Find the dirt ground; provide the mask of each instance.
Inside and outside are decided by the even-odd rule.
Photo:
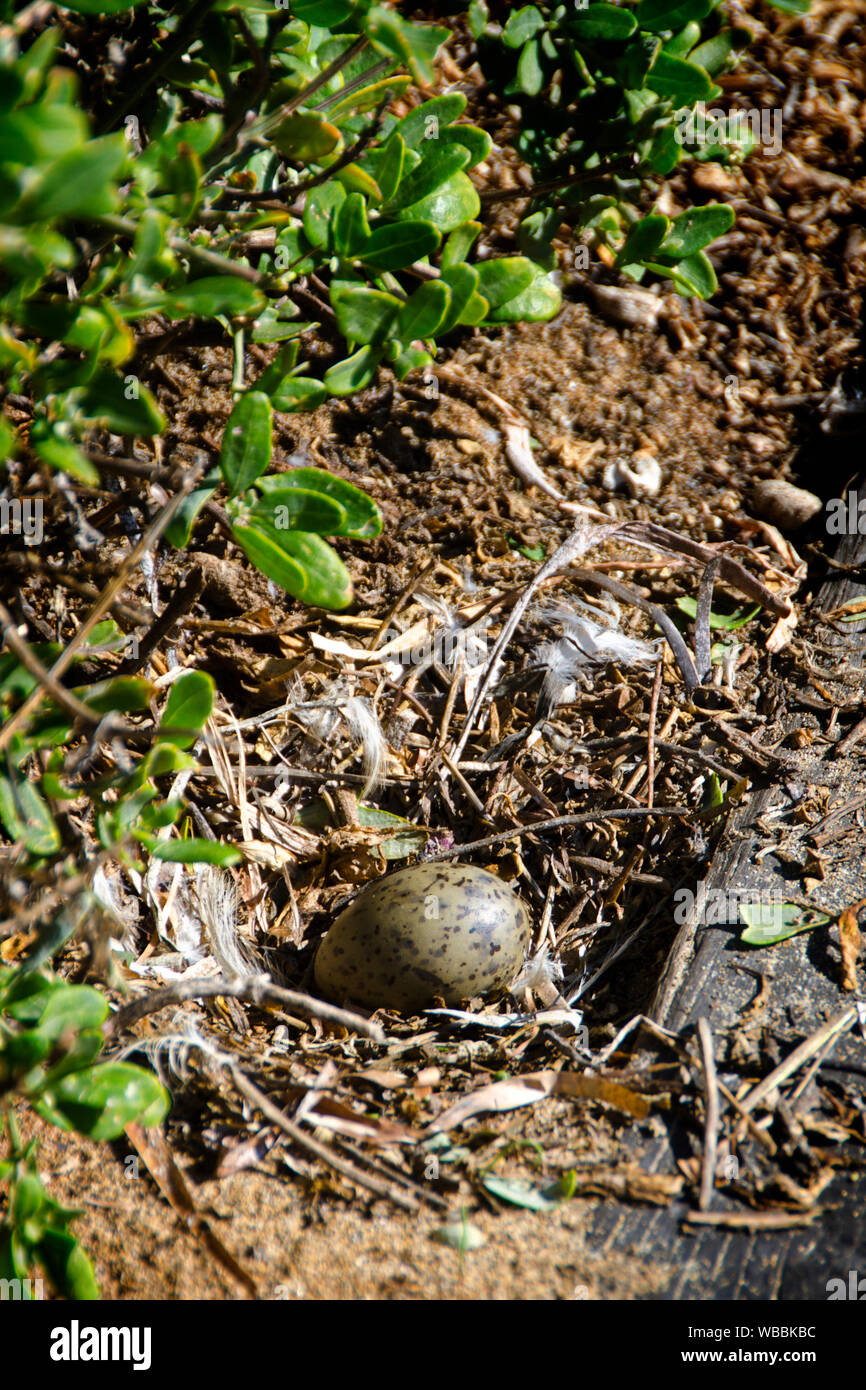
[[[383,379],[352,403],[332,402],[310,416],[278,416],[275,468],[305,460],[343,475],[374,496],[386,521],[377,541],[336,543],[355,578],[357,603],[344,617],[312,612],[272,593],[206,515],[186,553],[164,557],[157,579],[163,603],[194,563],[202,566],[207,586],[175,644],[182,659],[214,674],[223,708],[252,721],[300,687],[308,700],[348,673],[310,635],[362,644],[395,613],[459,612],[526,585],[570,530],[571,520],[555,500],[517,478],[504,455],[502,398],[520,413],[538,444],[534,459],[565,498],[724,548],[776,592],[795,594],[802,622],[778,654],[767,652],[771,613],[749,626],[733,659],[728,736],[684,706],[675,665],[666,662],[655,721],[673,744],[714,756],[760,786],[797,775],[797,751],[826,739],[825,706],[846,733],[862,714],[862,676],[844,674],[823,649],[813,598],[833,566],[823,512],[797,535],[756,515],[752,490],[762,479],[787,478],[828,498],[842,495],[863,459],[854,410],[863,388],[862,292],[866,276],[863,155],[864,17],[859,10],[820,0],[806,19],[748,9],[757,44],[725,89],[733,105],[785,106],[782,154],[760,151],[739,170],[697,164],[671,181],[666,211],[721,198],[737,208],[736,227],[712,252],[721,292],[707,305],[660,292],[633,326],[634,303],[601,264],[565,280],[566,304],[553,322],[455,338],[436,365],[435,389]],[[600,1254],[592,1221],[611,1199],[580,1192],[552,1212],[520,1211],[486,1194],[477,1180],[485,1171],[536,1181],[593,1169],[621,1176],[621,1196],[635,1200],[627,1169],[689,1089],[670,1056],[638,1064],[618,1053],[611,1075],[655,1099],[651,1115],[638,1121],[608,1106],[558,1097],[469,1124],[453,1142],[468,1147],[435,1190],[440,1202],[405,1212],[281,1142],[207,1065],[194,1061],[188,1083],[172,1076],[175,1105],[165,1135],[191,1186],[193,1215],[177,1215],[133,1146],[99,1147],[21,1117],[26,1134],[37,1133],[51,1193],[83,1212],[76,1228],[107,1298],[230,1299],[249,1291],[207,1247],[204,1219],[265,1299],[636,1299],[661,1297],[674,1275],[665,1248]],[[526,821],[640,797],[654,670],[605,668],[552,716],[542,736],[496,775],[476,770],[497,742],[529,730],[539,684],[532,667],[544,624],[535,613],[514,637],[490,722],[469,741],[471,795],[429,771],[450,694],[451,672],[426,671],[407,702],[387,682],[375,691],[390,747],[386,779],[374,804],[461,844]],[[538,918],[548,897],[565,972],[593,971],[641,923],[641,938],[582,1001],[592,1048],[604,1046],[626,1020],[650,1007],[676,934],[671,893],[701,877],[724,829],[657,824],[652,832],[596,827],[504,845],[481,857],[523,892]],[[386,1052],[285,1018],[289,1056],[274,1058],[275,1017],[228,1002],[187,1009],[267,1090],[309,1087],[328,1065],[334,1094],[357,1113],[419,1129],[469,1087],[498,1076],[569,1065],[541,1030],[482,1037],[389,1016]],[[319,935],[357,883],[377,872],[360,840],[348,852],[326,835],[313,854],[290,861],[293,907],[281,872],[260,865],[242,881],[242,934],[279,981],[302,988]],[[232,404],[229,350],[192,342],[140,361],[172,424],[163,453],[215,448]],[[675,614],[677,598],[694,597],[701,571],[672,555],[660,559],[614,539],[586,559]],[[352,740],[327,745],[287,720],[273,735],[293,766],[362,779]],[[643,451],[661,465],[661,487],[645,497],[605,486],[604,470]],[[691,802],[701,765],[672,756],[659,759],[655,804]],[[79,584],[102,586],[128,542],[119,517],[104,520],[105,547],[75,570]],[[238,814],[211,777],[192,784],[198,811],[216,834],[239,835]],[[464,1214],[485,1242],[465,1254],[432,1240],[434,1228]],[[473,119],[501,134],[509,118],[487,101],[468,74]],[[219,1173],[232,1146],[257,1134],[263,1146],[240,1171]],[[130,938],[142,952],[156,937],[126,888]],[[419,1174],[398,1143],[377,1153],[390,1173]],[[508,216],[497,217],[487,239],[497,254],[514,248]],[[767,1038],[740,1072],[753,1080],[774,1065]],[[311,809],[312,788],[301,781],[285,803],[299,817]],[[514,167],[492,159],[487,187],[509,187]],[[599,593],[563,578],[556,591],[597,603]],[[138,1030],[145,1041],[178,1022],[158,1014]],[[652,623],[632,610],[624,631],[648,640]],[[72,538],[55,532],[58,566],[72,565]],[[33,572],[21,588],[37,612],[43,576]],[[379,1068],[401,1074],[389,1084],[348,1076]],[[246,748],[252,761],[272,760],[255,730]],[[835,386],[838,421],[829,432],[826,400]],[[723,612],[746,600],[720,585]],[[146,610],[145,579],[125,597]],[[85,952],[70,953],[69,973],[84,972]],[[467,703],[461,690],[452,714],[458,731]],[[781,751],[762,768],[760,749]]]

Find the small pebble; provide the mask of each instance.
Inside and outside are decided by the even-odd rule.
[[[823,508],[822,500],[813,493],[778,479],[772,479],[759,483],[754,489],[752,495],[752,507],[756,515],[784,532],[797,530],[804,525]]]

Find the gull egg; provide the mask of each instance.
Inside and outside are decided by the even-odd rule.
[[[334,922],[316,953],[314,972],[317,987],[330,998],[354,1001],[372,1009],[383,1007],[410,1013],[420,1011],[441,997],[451,1007],[476,996],[505,991],[522,967],[531,936],[530,918],[521,900],[506,883],[488,871],[470,865],[430,863],[402,869],[368,885]]]

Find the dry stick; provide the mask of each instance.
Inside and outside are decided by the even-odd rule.
[[[387,1199],[407,1211],[417,1212],[421,1205],[417,1199],[404,1192],[395,1184],[373,1177],[348,1160],[342,1157],[332,1148],[316,1140],[286,1116],[281,1109],[270,1100],[268,1096],[246,1077],[236,1065],[232,1064],[229,1069],[234,1084],[240,1093],[299,1147],[310,1153],[352,1181]]]
[[[679,745],[655,738],[654,743],[655,749],[687,761],[692,761],[729,780],[737,781],[739,773],[709,755],[684,745]],[[641,742],[642,734],[636,733],[588,741],[575,747],[577,752],[592,752],[596,750]]]
[[[592,1062],[591,1066],[604,1066],[631,1033],[642,1027],[658,1041],[670,1047],[687,1067],[691,1065],[693,1059],[680,1040],[679,1035],[663,1028],[645,1014],[635,1016],[621,1028],[615,1037]],[[741,1115],[754,1139],[772,1156],[777,1150],[777,1146],[770,1136],[756,1124],[752,1117],[744,1112],[741,1103],[721,1080],[717,1079],[718,1090],[727,1102]]]
[[[836,746],[836,751],[837,755],[847,755],[861,741],[866,737],[866,716],[858,722],[858,723]]]
[[[835,1048],[836,1038],[834,1037],[829,1039],[813,1060],[811,1065],[796,1087],[787,1099],[790,1101],[793,1113],[795,1117],[799,1105],[812,1081],[820,1068]]]
[[[287,990],[261,978],[248,980],[199,980],[176,983],[154,991],[123,1007],[103,1024],[103,1036],[109,1038],[150,1014],[169,1006],[188,1001],[219,997],[239,998],[257,1005],[284,1005],[324,1021],[344,1026],[362,1034],[378,1043],[385,1043],[385,1034],[380,1027],[362,1016],[294,991]]]
[[[411,1191],[420,1193],[422,1199],[441,1210],[447,1211],[451,1208],[449,1202],[438,1193],[422,1188],[393,1165],[364,1153],[363,1158],[365,1164],[372,1170],[400,1184]],[[350,1146],[340,1136],[335,1136],[333,1142],[336,1148],[342,1153],[352,1153]]]
[[[712,674],[711,649],[711,633],[710,620],[714,583],[720,567],[721,557],[716,554],[706,568],[699,584],[696,609],[694,642],[695,646],[696,669],[701,683],[705,682]]]
[[[700,1044],[705,1093],[705,1109],[704,1146],[699,1203],[699,1207],[702,1212],[708,1211],[711,1205],[716,1173],[718,1133],[720,1114],[718,1083],[714,1058],[712,1034],[706,1017],[702,1016],[698,1021],[698,1036]]]
[[[770,1230],[779,1230],[810,1225],[818,1214],[816,1210],[803,1214],[775,1211],[748,1213],[720,1212],[692,1212],[684,1215],[683,1220],[687,1224],[716,1226],[733,1230],[761,1231]]]
[[[783,618],[790,618],[793,610],[789,602],[775,594],[746,570],[739,562],[709,546],[681,536],[655,523],[638,521],[623,523],[620,528],[620,533],[624,538],[656,550],[668,550],[687,555],[706,566],[717,556],[720,560],[719,578],[735,587],[743,594]]]
[[[161,615],[140,640],[138,648],[138,655],[122,663],[114,672],[115,677],[133,675],[146,663],[152,653],[187,611],[195,604],[204,586],[204,574],[197,565],[190,573],[169,602]]]
[[[753,1088],[741,1102],[742,1111],[749,1113],[762,1103],[767,1103],[783,1081],[793,1074],[831,1041],[835,1041],[841,1034],[847,1031],[859,1020],[861,1006],[850,1007],[823,1025],[800,1045],[766,1077]]]
[[[192,469],[180,489],[161,511],[137,544],[121,564],[117,573],[105,588],[84,622],[58,658],[49,674],[56,681],[70,665],[76,652],[84,645],[87,637],[105,612],[109,609],[134,568],[156,542],[169,524],[186,496],[193,490],[203,469],[202,465]],[[25,724],[42,702],[45,686],[40,682],[0,732],[0,751],[7,746],[15,732]]]
[[[655,736],[658,707],[662,681],[663,661],[661,657],[656,666],[650,704],[649,719],[649,728],[647,742],[647,807],[652,810],[654,799],[655,755]]]
[[[651,816],[688,816],[693,814],[693,808],[679,806],[669,807],[665,806],[648,809],[643,807],[624,807],[570,815],[518,826],[476,841],[452,846],[450,849],[429,857],[425,862],[435,862],[490,847],[524,835],[565,826],[576,826],[620,818],[643,818]]]

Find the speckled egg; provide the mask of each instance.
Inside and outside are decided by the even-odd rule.
[[[488,871],[473,866],[430,863],[399,870],[367,886],[333,924],[317,952],[314,970],[316,984],[323,993],[337,1000],[353,1000],[372,1009],[382,1007],[414,1013],[431,1005],[437,996],[450,1005],[507,988],[523,964],[531,933],[529,917],[520,899],[504,882]]]

